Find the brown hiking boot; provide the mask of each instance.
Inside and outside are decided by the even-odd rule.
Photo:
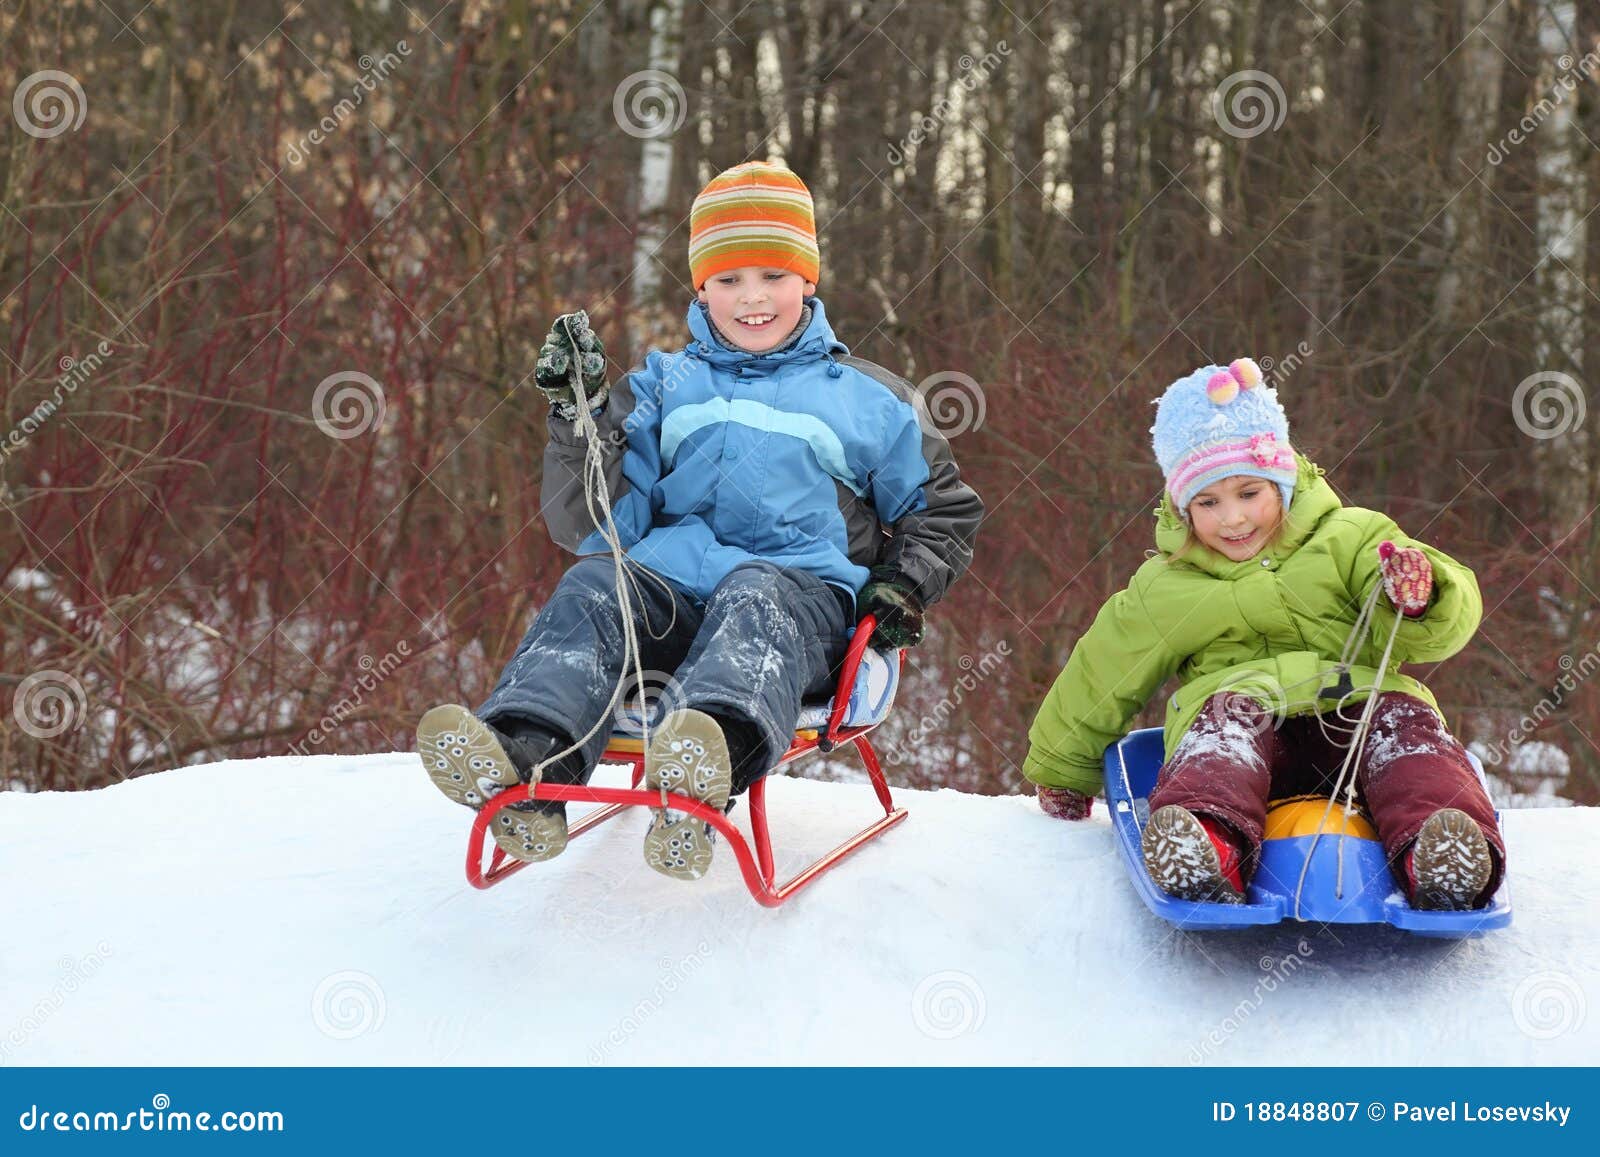
[[[1478,824],[1461,810],[1446,808],[1435,812],[1424,822],[1405,858],[1412,907],[1421,910],[1466,910],[1477,906],[1477,898],[1487,885],[1493,870],[1492,851]]]
[[[1141,842],[1144,861],[1152,879],[1162,890],[1179,899],[1239,904],[1246,902],[1240,885],[1239,850],[1220,834],[1220,826],[1204,820],[1180,805],[1167,805],[1152,813],[1142,835]]]

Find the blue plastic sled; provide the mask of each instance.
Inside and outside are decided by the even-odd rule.
[[[1270,839],[1263,842],[1258,870],[1247,887],[1246,905],[1179,900],[1159,889],[1148,874],[1141,851],[1141,834],[1148,817],[1148,797],[1155,785],[1163,757],[1162,728],[1148,728],[1131,732],[1105,753],[1106,794],[1121,851],[1136,891],[1154,914],[1186,930],[1210,930],[1275,924],[1290,918],[1318,924],[1386,923],[1417,935],[1452,938],[1475,937],[1511,923],[1509,887],[1504,878],[1490,906],[1480,910],[1437,912],[1412,909],[1399,889],[1378,840],[1329,833]],[[1296,915],[1295,892],[1308,854],[1312,856]],[[1341,842],[1343,847],[1343,896],[1336,895]],[[1472,755],[1473,764],[1482,780],[1482,764]]]

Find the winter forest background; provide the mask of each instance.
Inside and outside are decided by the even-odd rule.
[[[408,750],[415,718],[434,701],[479,702],[567,562],[537,517],[544,405],[530,384],[534,354],[555,313],[588,307],[621,374],[648,345],[683,342],[688,203],[706,177],[745,158],[783,157],[815,193],[823,252],[822,294],[843,340],[917,383],[991,512],[971,575],[938,610],[888,730],[898,783],[1016,792],[1028,721],[1080,631],[1145,556],[1161,482],[1147,447],[1152,398],[1195,365],[1253,354],[1282,392],[1300,447],[1323,464],[1345,501],[1378,508],[1477,569],[1487,616],[1471,647],[1424,677],[1494,772],[1499,800],[1600,803],[1600,414],[1590,413],[1600,353],[1600,5],[1514,0],[1036,0],[930,3],[895,0],[622,0],[618,2],[7,0],[0,9],[7,138],[0,156],[0,768],[14,790],[87,788],[187,763],[279,753]]]

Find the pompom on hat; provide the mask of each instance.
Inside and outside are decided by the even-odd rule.
[[[1258,477],[1278,485],[1285,512],[1291,505],[1297,474],[1297,463],[1289,438],[1287,417],[1274,389],[1266,386],[1259,366],[1251,358],[1239,358],[1227,366],[1207,365],[1172,383],[1158,401],[1157,417],[1152,429],[1154,453],[1166,479],[1166,488],[1180,517],[1188,519],[1187,507],[1201,490],[1225,478],[1238,475]]]
[[[716,175],[696,197],[691,207],[689,257],[692,285],[698,290],[713,276],[747,265],[791,270],[813,284],[819,280],[820,260],[812,198],[803,180],[781,164],[770,162],[747,162]]]

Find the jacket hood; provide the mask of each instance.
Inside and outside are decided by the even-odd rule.
[[[720,369],[744,367],[757,373],[770,372],[782,366],[820,360],[829,362],[829,375],[836,378],[843,372],[836,359],[848,355],[849,350],[835,335],[828,321],[823,303],[818,297],[807,297],[803,305],[810,310],[810,320],[800,335],[782,348],[764,353],[753,353],[732,348],[722,343],[715,334],[707,307],[697,300],[691,301],[686,320],[693,338],[687,351]]]
[[[1238,563],[1198,543],[1183,556],[1183,561],[1217,577],[1230,577],[1258,567],[1263,557],[1282,559],[1298,548],[1327,516],[1342,508],[1342,503],[1324,478],[1324,469],[1297,452],[1297,481],[1286,525],[1275,543],[1251,558]],[[1188,538],[1189,528],[1174,506],[1170,494],[1164,492],[1157,511],[1156,546],[1161,555],[1169,557],[1181,549]]]

